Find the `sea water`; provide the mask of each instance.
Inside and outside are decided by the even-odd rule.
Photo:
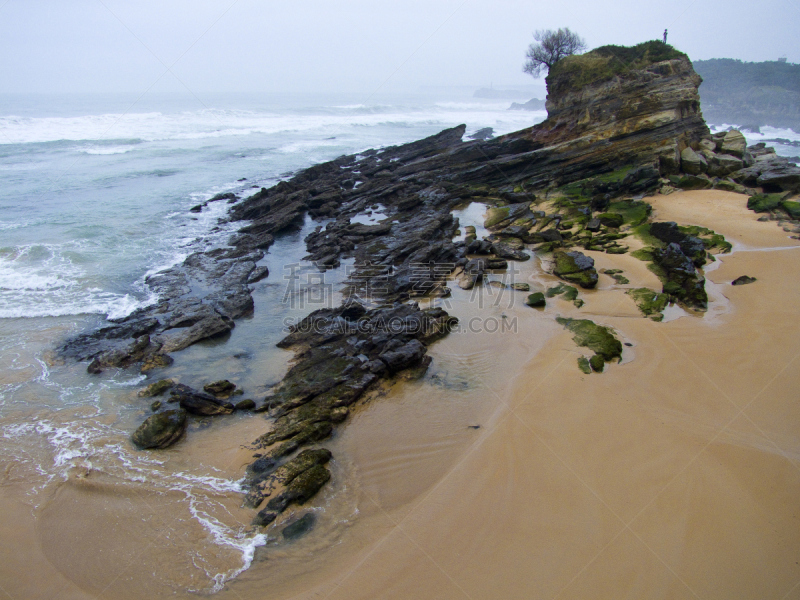
[[[265,429],[259,416],[238,415],[223,421],[200,420],[190,427],[188,442],[162,452],[139,452],[129,442],[130,433],[149,413],[149,401],[136,397],[146,378],[132,369],[89,376],[84,365],[61,361],[52,350],[68,337],[157,301],[145,278],[230,235],[236,225],[219,225],[228,208],[226,201],[209,203],[200,213],[189,210],[217,194],[232,192],[243,198],[313,164],[367,149],[414,141],[464,122],[468,133],[489,126],[499,135],[543,121],[545,112],[509,111],[507,103],[477,101],[469,97],[416,95],[366,98],[355,96],[147,96],[61,96],[0,96],[0,455],[2,484],[52,531],[61,486],[77,478],[97,482],[112,498],[123,499],[145,492],[162,496],[177,529],[196,540],[173,564],[187,567],[153,575],[178,590],[215,591],[250,565],[256,547],[267,542],[265,536],[248,528],[234,507],[241,502],[240,469],[221,464],[214,455],[221,436],[229,435],[233,446],[246,443]],[[297,263],[305,253],[302,239],[315,224],[308,221],[302,230],[279,238],[264,260],[272,274],[254,287],[255,315],[240,322],[227,339],[199,344],[177,354],[168,375],[193,385],[206,376],[233,379],[255,400],[282,377],[288,358],[274,344],[283,336],[282,321],[316,309],[295,301],[315,285],[305,272],[307,290],[289,290],[286,266]],[[93,520],[91,503],[87,501],[81,519]],[[342,518],[357,509],[344,507]],[[321,288],[337,283],[329,278]]]

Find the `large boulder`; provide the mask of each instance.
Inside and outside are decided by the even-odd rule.
[[[594,260],[578,251],[565,252],[561,251],[556,251],[553,256],[555,264],[553,273],[564,280],[577,284],[584,288],[589,289],[594,288],[598,281],[598,275],[594,265]]]
[[[655,222],[650,225],[650,234],[667,244],[673,243],[677,243],[684,255],[690,258],[695,265],[699,267],[705,264],[706,260],[706,250],[705,245],[701,239],[695,236],[690,235],[681,231],[676,222]]]
[[[717,177],[722,177],[743,168],[744,163],[741,159],[731,155],[725,154],[718,154],[709,159],[708,164],[708,174]]]
[[[497,242],[492,245],[492,251],[497,257],[510,260],[523,261],[530,259],[530,255],[519,249],[514,248],[513,246],[507,243]]]
[[[742,133],[736,130],[729,130],[724,137],[720,149],[721,153],[732,155],[739,158],[743,158],[747,147],[747,143],[745,138]]]
[[[748,155],[754,157],[750,165],[731,174],[731,178],[738,183],[752,187],[761,186],[765,192],[800,191],[800,168],[793,164],[785,157],[776,155],[773,148],[766,148],[762,142],[748,148]]]
[[[178,409],[179,410],[169,410],[151,415],[136,429],[131,438],[134,444],[144,449],[156,449],[165,448],[175,443],[184,433],[186,426],[186,411]]]
[[[705,158],[701,155],[697,153],[690,147],[686,147],[681,153],[681,166],[683,171],[690,174],[697,175],[707,172],[708,164]]]

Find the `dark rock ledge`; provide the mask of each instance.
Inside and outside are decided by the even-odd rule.
[[[532,128],[491,139],[463,142],[464,124],[414,143],[342,157],[313,167],[231,206],[226,222],[242,224],[225,247],[190,255],[182,264],[150,277],[147,282],[159,295],[159,303],[67,341],[60,349],[63,356],[88,362],[90,372],[137,365],[144,371],[170,364],[169,355],[200,340],[225,334],[254,308],[248,285],[268,275],[257,263],[279,234],[298,228],[308,214],[320,224],[305,240],[309,259],[321,269],[337,267],[344,258],[355,259],[356,268],[350,282],[351,299],[339,308],[316,311],[297,324],[278,345],[295,351],[295,362],[285,378],[258,407],[271,421],[270,429],[253,443],[256,460],[247,468],[247,505],[259,510],[255,523],[266,526],[291,504],[307,502],[329,479],[330,452],[318,447],[349,414],[350,407],[377,385],[405,373],[422,373],[428,364],[427,345],[450,330],[456,321],[441,309],[420,310],[413,298],[448,294],[445,281],[452,274],[463,288],[479,284],[487,269],[505,269],[508,260],[527,260],[526,243],[541,253],[554,252],[556,274],[583,287],[593,288],[598,276],[591,259],[572,248],[619,253],[628,251],[620,242],[648,220],[650,208],[643,195],[699,186],[748,191],[744,186],[763,182],[769,191],[796,189],[792,169],[753,148],[748,152],[737,135],[711,136],[699,110],[698,77],[687,57],[674,51],[652,61],[645,50],[633,69],[614,70],[587,82],[580,68],[587,55],[566,60],[548,76],[548,120]],[[668,223],[649,234],[657,243],[646,256],[658,269],[669,299],[704,308],[703,280],[695,269],[705,261],[697,240],[676,234]],[[204,410],[226,414],[232,405],[181,390],[181,409],[148,423],[155,448],[173,443],[184,430],[185,411]],[[472,200],[489,204],[489,238],[453,242],[458,226],[451,210]],[[385,217],[373,226],[353,223],[354,216],[379,209]],[[772,166],[781,170],[780,177],[768,175]],[[600,53],[591,65],[606,60]],[[782,197],[783,208],[795,205]]]

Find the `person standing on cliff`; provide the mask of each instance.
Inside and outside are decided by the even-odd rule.
[[[663,43],[666,44],[667,42],[667,37],[668,31],[669,30],[665,29],[663,35]]]

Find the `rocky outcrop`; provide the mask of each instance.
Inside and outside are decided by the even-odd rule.
[[[231,403],[223,401],[212,395],[204,392],[200,392],[182,384],[176,384],[170,391],[170,402],[178,402],[183,409],[189,413],[201,416],[209,416],[226,415],[230,414],[234,411],[234,407]]]
[[[539,111],[546,109],[546,101],[534,98],[524,103],[513,102],[509,108],[509,110],[516,110]]]
[[[789,161],[790,159],[776,155],[774,148],[767,148],[763,142],[749,147],[746,153],[746,167],[732,173],[731,178],[738,183],[752,187],[761,187],[764,192],[771,193],[785,191],[800,192],[800,167]]]
[[[664,280],[663,291],[688,306],[696,309],[705,310],[708,302],[704,278],[698,274],[695,265],[690,258],[685,255],[678,243],[669,243],[664,249],[654,249],[654,262],[663,272],[662,280]]]
[[[248,492],[244,504],[257,509],[266,498],[266,504],[255,519],[256,525],[267,526],[291,503],[301,503],[312,496],[331,476],[322,465],[331,457],[326,450],[305,450],[294,458],[289,458],[297,451],[326,439],[349,414],[349,407],[383,380],[411,370],[422,374],[430,363],[426,345],[447,334],[458,321],[441,309],[420,310],[415,304],[398,304],[368,311],[359,303],[349,302],[336,309],[322,309],[314,312],[293,327],[290,333],[278,346],[297,352],[296,362],[283,380],[264,401],[261,409],[274,419],[272,429],[254,441],[253,448],[262,451],[249,467]],[[278,483],[288,483],[282,493],[272,494]],[[300,476],[300,466],[309,473]]]
[[[580,186],[579,198],[586,198],[586,208],[576,202],[573,220],[619,195],[657,189],[660,175],[680,168],[680,151],[695,146],[709,134],[699,110],[697,87],[700,81],[687,57],[664,45],[649,43],[633,48],[632,68],[616,68],[613,54],[603,49],[560,61],[548,77],[548,120],[534,127],[489,140],[462,141],[464,125],[410,144],[340,158],[305,170],[292,178],[232,205],[228,221],[242,225],[226,247],[193,254],[182,264],[150,277],[146,283],[159,295],[158,303],[91,333],[81,335],[61,346],[63,355],[92,363],[92,371],[143,364],[151,368],[169,364],[168,354],[207,338],[227,334],[238,319],[254,310],[247,284],[266,275],[256,264],[277,235],[296,227],[306,215],[333,219],[307,237],[308,257],[322,268],[337,266],[343,258],[355,258],[358,266],[351,280],[355,294],[377,294],[389,300],[434,293],[465,257],[463,248],[451,242],[458,226],[450,212],[456,204],[472,199],[489,200],[493,205],[509,205],[508,234],[557,247],[564,241],[560,230],[532,216],[521,226],[514,223],[515,206],[528,213],[538,191],[568,185]],[[350,219],[379,203],[387,216],[373,227],[353,223]],[[613,232],[587,243],[587,247],[618,248]],[[509,260],[523,257],[499,239],[494,249]]]
[[[594,259],[591,258],[578,251],[566,252],[558,251],[554,253],[554,263],[553,273],[559,277],[569,282],[577,284],[584,288],[589,289],[594,288],[598,281],[598,275],[594,265]]]
[[[573,341],[579,346],[586,347],[595,353],[588,361],[592,371],[603,372],[605,363],[614,360],[621,360],[622,350],[622,344],[614,335],[612,329],[597,324],[590,320],[578,320],[558,317],[556,321],[574,334]]]
[[[186,412],[182,410],[167,410],[152,415],[146,419],[132,435],[132,441],[139,447],[145,449],[159,449],[168,447],[178,441],[185,431],[186,425]]]
[[[182,263],[147,280],[159,296],[158,304],[65,343],[61,353],[94,364],[93,371],[140,364],[152,367],[170,362],[167,354],[209,337],[227,334],[239,318],[254,310],[249,285],[269,274],[257,264],[276,237],[296,228],[308,216],[319,224],[305,239],[308,260],[322,270],[353,260],[343,306],[315,311],[294,325],[277,345],[295,352],[295,360],[285,377],[255,409],[269,417],[269,429],[252,444],[256,460],[249,466],[247,505],[260,509],[255,523],[269,525],[287,506],[309,500],[331,477],[319,445],[348,417],[351,406],[387,380],[422,374],[429,364],[428,345],[448,332],[456,321],[441,309],[421,310],[413,299],[446,295],[450,276],[465,290],[482,283],[486,274],[530,257],[524,244],[536,244],[533,250],[553,253],[556,275],[587,289],[596,286],[598,276],[592,259],[573,247],[612,253],[628,252],[622,240],[648,219],[650,205],[629,197],[654,192],[664,185],[666,176],[697,178],[710,186],[715,173],[744,168],[748,160],[734,134],[711,137],[701,115],[697,90],[700,80],[686,56],[654,41],[631,49],[606,48],[560,61],[548,77],[548,120],[534,127],[496,138],[465,141],[463,124],[413,143],[345,156],[314,166],[232,205],[226,224],[238,229],[225,246],[191,255]],[[665,292],[694,307],[705,302],[702,278],[683,249],[686,239],[671,241],[650,254],[665,279]],[[583,366],[599,372],[622,351],[611,331],[582,320],[566,324],[597,356]],[[175,385],[171,396],[186,411],[201,415],[227,414],[234,409],[221,387],[202,392]],[[473,230],[464,241],[454,241],[459,226],[452,209],[476,200],[491,206],[486,224],[492,235],[478,240]],[[574,287],[561,284],[545,294],[582,305]],[[357,218],[380,207],[382,217],[369,226]],[[531,304],[547,302],[535,294]]]
[[[709,131],[702,117],[698,89],[701,79],[694,71],[688,57],[659,42],[650,42],[628,49],[605,47],[583,55],[569,57],[558,62],[548,76],[547,120],[539,127],[538,139],[556,139],[588,154],[578,161],[594,162],[593,154],[606,154],[616,165],[652,163],[659,160],[662,171],[677,168],[681,151],[698,143]],[[593,165],[594,174],[604,171],[600,165]]]

